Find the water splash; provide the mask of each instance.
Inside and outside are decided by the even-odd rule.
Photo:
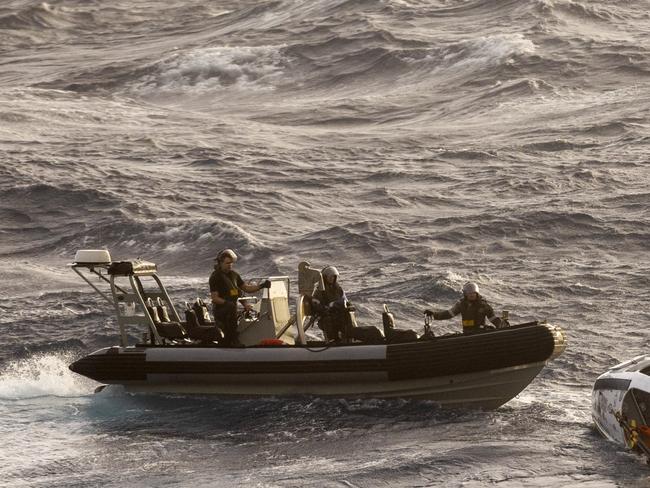
[[[0,373],[0,399],[7,400],[18,400],[46,396],[69,397],[87,395],[93,392],[95,384],[76,375],[67,368],[72,359],[65,354],[43,354],[9,363]]]

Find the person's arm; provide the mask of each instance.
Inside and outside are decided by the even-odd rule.
[[[244,283],[240,276],[237,274],[237,286],[243,291],[248,293],[252,293],[257,292],[264,288],[270,288],[271,284],[270,280],[265,280],[257,284]]]
[[[448,319],[452,318],[460,313],[461,304],[459,300],[451,309],[442,311],[433,311],[433,318],[436,320],[441,320]]]
[[[210,295],[211,296],[211,300],[213,304],[220,305],[224,304],[227,301],[221,297],[217,291],[213,291]]]
[[[502,323],[502,322],[501,318],[497,317],[494,312],[492,306],[486,303],[486,316],[490,322],[496,326],[497,328],[501,327]]]
[[[333,306],[334,304],[344,306],[347,301],[347,298],[345,292],[342,288],[342,287],[337,288],[340,292],[340,296],[335,300],[328,305]]]
[[[255,284],[249,284],[243,283],[245,284],[240,285],[240,289],[241,289],[245,292],[249,293],[253,293],[258,291],[262,288],[259,285]]]
[[[225,303],[225,299],[221,297],[218,291],[219,286],[218,284],[218,280],[214,274],[210,278],[209,282],[210,294],[211,302],[216,305],[221,305]]]
[[[430,316],[435,320],[442,320],[449,319],[456,316],[460,313],[460,302],[456,302],[453,307],[448,310],[425,310],[424,313]]]

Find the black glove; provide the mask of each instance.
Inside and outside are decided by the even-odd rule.
[[[260,290],[264,288],[270,288],[271,286],[271,281],[267,279],[259,284],[258,285],[258,286]]]
[[[434,312],[433,311],[429,309],[425,309],[424,312],[425,315],[429,316],[433,316],[434,314]]]

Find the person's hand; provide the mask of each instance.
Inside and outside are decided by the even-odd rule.
[[[258,285],[259,289],[270,288],[271,286],[271,281],[267,279],[268,280],[265,280],[259,284]]]

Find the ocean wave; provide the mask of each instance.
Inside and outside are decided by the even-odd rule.
[[[603,241],[624,243],[628,246],[645,246],[644,237],[647,233],[640,231],[638,226],[640,222],[621,219],[606,219],[584,212],[571,212],[560,210],[522,210],[504,214],[489,214],[484,211],[481,215],[438,218],[422,224],[438,230],[431,236],[431,240],[442,245],[448,245],[461,243],[465,246],[474,246],[479,242],[486,246],[494,241],[516,243],[518,248],[543,247],[548,246],[556,248],[573,245],[580,241],[583,245],[595,248],[599,247]],[[514,250],[505,245],[500,251],[508,253]],[[494,254],[500,249],[492,246],[491,250]]]
[[[113,210],[120,207],[120,199],[105,192],[90,188],[81,189],[70,185],[31,184],[15,186],[4,190],[3,201],[0,208],[0,213],[6,217],[0,225],[0,231],[13,235],[15,239],[6,239],[0,249],[0,254],[10,254],[22,252],[35,252],[41,249],[57,245],[79,229],[79,221],[90,214],[113,214]],[[22,233],[19,239],[15,232],[19,228]]]
[[[51,5],[46,2],[41,2],[40,4],[33,6],[26,7],[17,12],[0,16],[0,29],[20,30],[25,29],[38,29],[61,28],[71,27],[74,24],[67,20],[60,9]]]
[[[404,254],[412,247],[408,244],[414,239],[402,230],[387,225],[369,221],[362,221],[345,225],[329,227],[297,237],[292,247],[296,256],[302,256],[306,259],[317,259],[324,262],[333,262],[338,259],[339,249],[345,249],[346,260],[354,260],[354,256],[363,257],[367,264],[389,257],[393,258],[397,255],[401,255],[398,259],[404,259]]]
[[[556,140],[546,141],[527,144],[523,146],[524,149],[538,151],[551,152],[573,150],[594,147],[598,145],[596,142],[574,142],[563,139],[558,139]]]
[[[414,279],[397,282],[384,291],[387,298],[398,299],[408,298],[421,300],[427,303],[435,302],[448,303],[450,307],[460,296],[460,291],[464,283],[470,281],[470,277],[462,275],[454,271],[448,270],[441,274],[438,272],[428,272]]]
[[[606,23],[616,19],[620,19],[623,17],[618,14],[615,8],[606,8],[598,5],[586,4],[583,2],[571,0],[536,0],[535,3],[538,11],[547,18],[558,18],[565,21],[572,19],[579,22],[596,21]]]
[[[639,193],[630,193],[622,195],[611,196],[604,199],[603,202],[612,207],[630,210],[636,210],[643,211],[647,210],[648,202],[650,202],[650,193],[644,192]]]
[[[130,61],[121,61],[117,63],[105,63],[76,70],[72,73],[67,73],[65,77],[36,84],[35,87],[50,88],[59,88],[68,91],[80,93],[90,93],[98,91],[108,92],[121,90],[132,83],[134,79],[145,78],[156,72],[157,66],[147,59],[137,59]]]
[[[57,185],[42,183],[38,183],[22,186],[14,186],[4,191],[3,205],[10,210],[12,206],[17,207],[13,210],[21,212],[26,211],[34,215],[36,210],[55,211],[68,208],[72,210],[82,207],[106,208],[114,206],[120,201],[109,193],[92,188],[79,188],[71,184],[64,183]]]
[[[505,82],[499,82],[492,88],[482,94],[481,98],[488,98],[492,99],[496,97],[511,98],[531,96],[535,96],[539,94],[551,95],[555,93],[555,88],[551,85],[543,80],[529,79],[518,79]]]
[[[162,270],[193,272],[210,270],[215,256],[220,249],[231,248],[243,257],[243,262],[251,263],[257,273],[264,270],[269,274],[277,271],[273,263],[269,258],[269,250],[257,236],[234,223],[222,219],[203,220],[171,218],[163,218],[152,220],[141,220],[125,219],[121,221],[106,223],[94,229],[94,238],[89,238],[86,232],[79,232],[65,241],[65,245],[56,247],[58,253],[65,251],[72,254],[75,249],[92,247],[107,248],[111,251],[114,260],[131,259],[140,256],[145,259],[156,262]]]
[[[437,152],[438,156],[444,159],[452,159],[470,160],[468,161],[477,160],[489,160],[493,159],[498,155],[494,152],[469,149],[442,149]]]
[[[521,34],[505,34],[472,38],[448,44],[444,47],[428,47],[424,41],[399,37],[386,30],[368,26],[368,30],[349,35],[343,34],[317,34],[318,39],[286,44],[254,46],[220,46],[197,48],[184,48],[158,61],[146,61],[121,67],[111,65],[96,73],[80,74],[76,82],[67,84],[67,88],[79,91],[103,86],[120,85],[133,95],[152,97],[173,93],[191,96],[199,96],[209,93],[252,95],[277,91],[279,96],[302,94],[312,98],[316,89],[329,96],[341,95],[363,97],[370,85],[388,93],[399,91],[408,86],[455,83],[475,83],[478,75],[485,71],[516,63],[519,58],[535,54],[535,44]],[[547,89],[547,83],[541,80],[532,80],[515,90],[522,96]],[[338,123],[357,124],[367,119],[356,114],[351,116],[330,116]],[[104,82],[83,82],[86,78],[93,80],[99,78]]]
[[[356,51],[344,51],[333,58],[328,57],[327,71],[320,75],[319,84],[334,83],[334,87],[343,82],[348,91],[352,84],[364,82],[389,92],[403,91],[406,86],[439,85],[465,83],[476,84],[476,77],[485,75],[485,71],[516,63],[519,58],[534,55],[536,48],[534,43],[522,34],[503,34],[491,36],[480,36],[450,43],[442,47],[436,46],[427,46],[420,42],[391,38],[387,36],[379,36],[384,45],[372,46],[365,44]]]
[[[10,124],[14,124],[29,123],[35,120],[34,118],[26,114],[20,113],[13,111],[8,111],[4,112],[0,112],[0,121],[6,122]]]
[[[203,220],[194,218],[171,217],[151,218],[146,215],[139,216],[130,213],[131,203],[114,191],[102,191],[92,188],[67,185],[34,184],[6,189],[0,209],[0,216],[4,217],[0,231],[16,239],[5,239],[0,248],[0,255],[14,255],[19,254],[36,255],[46,253],[72,257],[77,249],[88,248],[109,248],[117,259],[148,255],[152,259],[164,256],[162,265],[175,264],[179,259],[192,269],[211,262],[219,248],[231,247],[247,255],[253,255],[261,259],[266,257],[265,245],[259,238],[239,225],[224,219]],[[15,233],[16,228],[21,230],[20,236]]]
[[[514,57],[535,54],[536,47],[532,40],[528,39],[522,34],[502,34],[490,36],[481,36],[458,43],[447,48],[442,53],[443,65],[449,69],[465,69],[470,68],[474,71],[487,66],[497,65],[514,61]]]
[[[131,90],[145,94],[154,94],[164,92],[190,92],[196,94],[215,90],[236,89],[250,91],[266,91],[274,89],[283,82],[288,62],[282,52],[282,46],[220,46],[194,49],[186,52],[175,54],[155,64],[150,74],[141,77],[131,85]]]
[[[623,121],[603,121],[584,128],[579,132],[590,135],[609,137],[624,135],[635,131],[636,129],[635,124],[631,124]]]

